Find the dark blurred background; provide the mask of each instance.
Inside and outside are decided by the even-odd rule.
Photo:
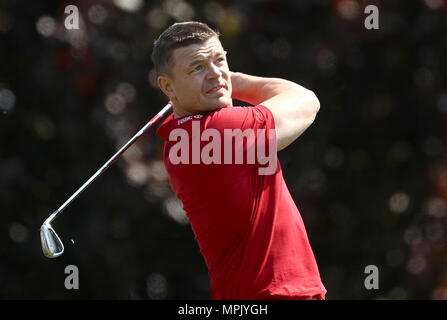
[[[45,258],[41,251],[39,228],[43,221],[94,173],[168,101],[155,86],[151,54],[153,41],[166,27],[177,21],[200,20],[219,30],[232,70],[263,76],[287,78],[313,90],[320,99],[321,109],[313,125],[291,146],[279,154],[286,181],[303,217],[329,299],[447,299],[447,163],[446,159],[447,79],[447,0],[395,1],[330,0],[248,1],[139,0],[79,1],[48,1],[0,0],[0,299],[210,299],[207,270],[181,206],[171,191],[162,162],[162,140],[152,129],[63,212],[53,224],[66,246],[65,254],[56,259]],[[80,30],[67,30],[64,25],[66,5],[77,5],[80,15]],[[366,30],[364,8],[371,3],[379,8],[379,30]],[[69,264],[79,267],[79,290],[65,290],[65,270]],[[379,271],[379,289],[367,290],[364,285],[366,265],[376,265]]]

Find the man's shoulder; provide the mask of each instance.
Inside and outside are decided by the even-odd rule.
[[[270,118],[273,119],[269,110],[264,105],[258,105],[254,106],[227,106],[214,111],[208,112],[176,118],[171,115],[164,121],[157,131],[157,134],[165,138],[165,140],[173,129],[183,129],[187,131],[192,130],[192,123],[196,121],[201,122],[204,128],[212,128],[221,131],[228,129],[239,128],[244,129],[257,127]]]
[[[234,120],[238,122],[247,120],[251,119],[255,120],[264,119],[268,117],[270,112],[265,106],[261,105],[254,106],[235,106],[222,108],[211,113],[207,116],[212,120],[222,121],[227,120]]]

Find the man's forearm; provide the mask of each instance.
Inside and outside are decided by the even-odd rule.
[[[301,135],[313,122],[320,107],[319,100],[313,92],[297,84],[287,80],[276,78],[266,78],[253,76],[240,73],[231,73],[232,91],[233,89],[232,98],[250,103],[254,105],[262,104],[272,112],[275,124],[277,139],[277,151],[281,150],[289,145]]]
[[[257,105],[278,95],[285,94],[289,94],[292,92],[297,97],[302,94],[304,95],[309,93],[309,90],[293,82],[284,79],[259,77],[237,72],[231,73],[232,91],[233,89],[232,97],[235,99]]]

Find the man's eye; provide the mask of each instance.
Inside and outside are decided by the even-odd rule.
[[[225,60],[222,56],[220,59],[219,57],[216,61],[219,63],[226,61]]]
[[[202,66],[200,65],[196,65],[198,66],[194,67],[192,71],[194,72],[201,71],[202,70]]]

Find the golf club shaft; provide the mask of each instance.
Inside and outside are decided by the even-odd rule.
[[[60,213],[83,191],[94,181],[113,163],[142,135],[168,111],[171,109],[171,103],[169,103],[156,115],[136,134],[114,155],[89,179],[67,200],[54,212],[52,213],[44,223],[50,224],[56,217]]]

